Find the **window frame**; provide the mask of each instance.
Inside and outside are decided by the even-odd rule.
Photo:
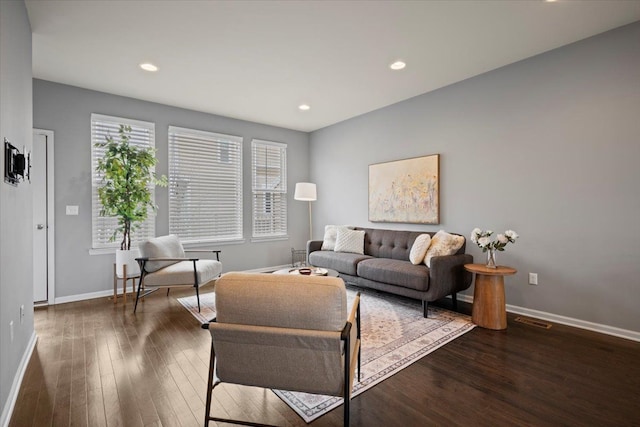
[[[259,139],[253,139],[251,142],[252,158],[251,162],[252,184],[252,241],[275,240],[288,239],[288,212],[287,163],[287,144],[283,143]],[[270,190],[265,186],[268,180],[266,175],[263,176],[264,188],[258,184],[258,168],[257,149],[263,149],[280,150],[278,157],[279,163],[279,181],[281,188],[277,191]],[[270,222],[269,232],[258,232],[266,226],[257,224],[259,214],[266,218],[263,219]],[[267,168],[266,163],[262,168]],[[272,211],[276,207],[277,212]]]
[[[211,243],[243,243],[243,137],[182,127],[171,125],[168,129],[169,188],[168,203],[169,233],[178,235],[183,243],[188,246],[205,245]],[[227,186],[218,191],[235,191],[235,196],[230,205],[230,198],[223,203],[230,206],[231,212],[226,213],[225,220],[235,223],[230,235],[214,234],[207,236],[204,230],[202,215],[193,215],[188,211],[204,205],[211,215],[211,207],[207,202],[211,194],[216,192],[216,184],[226,177],[223,165],[218,172],[207,161],[216,161],[209,155],[217,155],[219,164],[231,163],[232,172],[236,174],[236,181],[229,184],[236,189]],[[193,230],[186,231],[189,227],[179,213],[181,209],[178,199],[186,197],[190,192],[194,192],[190,206],[185,214],[195,218],[196,226]],[[195,183],[194,190],[183,190],[180,196],[180,182],[186,181]],[[196,156],[189,159],[188,145],[193,146],[197,152]],[[184,160],[180,161],[176,156],[183,156]],[[178,168],[180,164],[184,164],[183,169]],[[194,174],[188,177],[190,171]],[[221,176],[214,176],[217,172]]]

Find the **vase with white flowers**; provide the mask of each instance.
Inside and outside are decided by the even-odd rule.
[[[515,241],[519,236],[514,230],[508,230],[503,233],[497,235],[496,240],[492,240],[493,231],[489,230],[482,230],[476,227],[471,234],[471,239],[477,246],[481,248],[483,252],[488,252],[486,268],[497,268],[495,261],[495,251],[504,251],[505,246],[509,243],[515,243]]]

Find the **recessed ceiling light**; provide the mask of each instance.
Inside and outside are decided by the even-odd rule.
[[[302,104],[298,106],[299,109],[303,111],[306,111],[310,109],[310,106],[306,104]]]
[[[151,63],[143,63],[139,65],[141,69],[146,70],[144,71],[154,72],[158,71],[158,67],[155,65]]]
[[[395,61],[397,62],[393,62],[389,67],[393,70],[401,70],[405,68],[406,67],[406,63],[402,61]]]

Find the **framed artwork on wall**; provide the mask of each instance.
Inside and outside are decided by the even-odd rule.
[[[369,165],[369,222],[387,222],[433,224],[439,224],[439,154]]]

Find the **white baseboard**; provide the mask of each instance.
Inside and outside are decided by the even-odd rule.
[[[81,294],[74,295],[62,297],[55,297],[55,304],[61,304],[66,303],[86,300],[98,298],[109,297],[113,296],[113,289],[109,290],[101,291],[96,292]]]
[[[506,309],[508,312],[536,318],[565,325],[579,328],[640,342],[640,332],[619,328],[607,325],[599,324],[582,320],[559,315],[532,309],[506,304]],[[457,299],[464,302],[473,303],[473,295],[458,294]]]
[[[0,426],[5,427],[9,425],[17,399],[25,372],[30,360],[37,341],[37,336],[34,330],[30,339],[30,340],[22,357],[17,371],[14,378],[7,400],[0,417]]]

